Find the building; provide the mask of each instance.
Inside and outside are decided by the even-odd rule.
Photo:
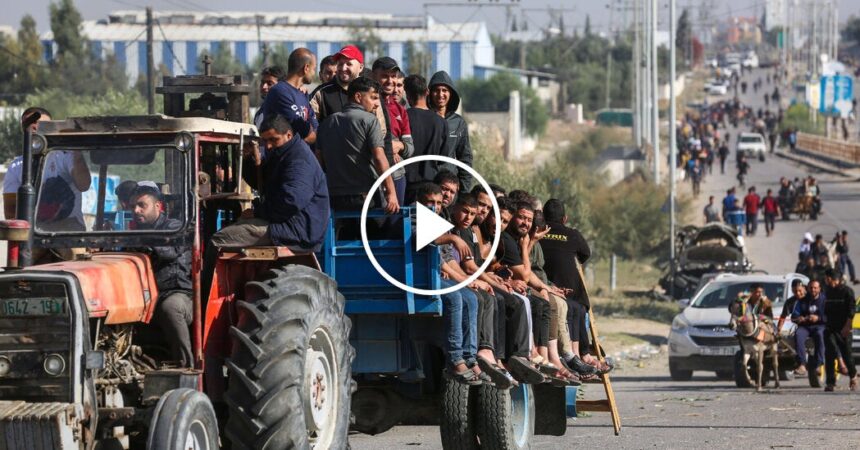
[[[320,57],[334,53],[352,40],[356,29],[369,28],[381,39],[384,53],[398,60],[403,67],[409,67],[409,46],[430,55],[430,73],[445,69],[455,80],[475,76],[475,66],[494,66],[494,48],[484,22],[440,23],[429,17],[382,14],[292,12],[261,13],[247,12],[201,12],[163,11],[153,13],[157,24],[154,30],[154,61],[156,68],[162,65],[175,75],[198,74],[198,61],[204,52],[214,53],[222,45],[229,45],[232,55],[244,66],[259,64],[264,45],[271,49],[282,45],[288,52],[300,46],[308,48]],[[130,82],[134,83],[146,71],[146,15],[144,11],[116,11],[103,20],[83,22],[83,33],[91,42],[92,51],[103,57],[112,54],[125,66]],[[52,59],[56,49],[52,33],[42,35],[46,60]],[[376,55],[364,55],[368,65]]]

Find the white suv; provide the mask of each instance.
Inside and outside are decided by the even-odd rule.
[[[741,133],[738,139],[737,150],[738,154],[744,154],[748,159],[753,158],[757,158],[761,161],[765,161],[765,155],[767,151],[767,146],[765,138],[761,134],[745,132],[746,133]]]
[[[791,296],[791,284],[793,280],[800,279],[806,284],[809,280],[803,275],[794,273],[785,275],[748,275],[720,274],[699,290],[689,302],[683,301],[689,305],[674,318],[668,339],[669,347],[669,366],[671,378],[677,381],[690,380],[694,371],[714,371],[720,378],[729,379],[734,375],[735,355],[740,350],[735,332],[728,327],[730,316],[728,309],[729,304],[743,292],[749,292],[752,284],[759,283],[764,287],[765,295],[773,302],[774,316],[778,317],[787,298]],[[790,360],[784,367],[781,360],[780,372],[790,371],[793,367]],[[788,320],[781,333],[787,333],[793,325]]]

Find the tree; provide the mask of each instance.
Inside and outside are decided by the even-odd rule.
[[[540,100],[532,89],[524,85],[517,76],[504,72],[493,75],[489,80],[469,79],[461,81],[458,86],[458,91],[462,99],[464,110],[474,112],[499,112],[508,111],[510,107],[509,100],[511,91],[519,91],[525,111],[525,126],[528,133],[534,135],[539,135],[545,130],[549,117],[546,106]]]
[[[354,26],[350,26],[348,30],[350,41],[360,49],[364,55],[366,62],[370,62],[374,58],[384,55],[384,48],[382,39],[375,32],[372,23],[365,21],[362,25]]]
[[[61,60],[67,58],[73,60],[78,59],[84,56],[85,46],[85,40],[81,33],[82,17],[80,13],[75,6],[73,0],[59,0],[58,3],[51,3],[49,7],[51,28],[55,42],[58,48],[57,55]]]
[[[196,66],[198,72],[203,74],[204,70],[203,60],[206,55],[210,55],[211,63],[210,69],[212,74],[226,74],[233,75],[246,74],[248,68],[242,65],[232,54],[229,42],[222,41],[217,44],[214,53],[204,49],[202,56],[198,60]]]
[[[46,69],[42,64],[42,44],[40,42],[35,20],[29,15],[25,15],[20,22],[20,28],[18,32],[18,40],[19,54],[21,58],[18,65],[16,89],[22,92],[31,92],[46,85]]]
[[[590,37],[592,33],[591,26],[591,22],[590,15],[586,15],[584,33],[585,37]]]
[[[405,51],[406,67],[402,67],[407,73],[414,74],[419,74],[425,76],[429,76],[430,66],[430,56],[428,52],[423,51],[420,45],[411,40],[406,42]]]
[[[676,30],[676,37],[675,41],[676,49],[681,49],[683,53],[683,59],[691,65],[692,63],[692,55],[690,55],[690,41],[692,32],[688,8],[684,8],[678,19]]]

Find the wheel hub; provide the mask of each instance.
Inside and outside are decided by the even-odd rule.
[[[328,448],[333,437],[336,420],[334,416],[337,412],[337,374],[334,347],[326,330],[319,328],[312,334],[305,361],[305,402],[305,414],[309,440],[312,446],[318,448]]]

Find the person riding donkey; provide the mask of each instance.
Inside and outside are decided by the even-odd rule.
[[[775,382],[775,387],[779,388],[778,365],[778,335],[774,328],[772,303],[767,297],[761,284],[755,283],[751,285],[749,295],[742,294],[728,306],[731,315],[730,328],[736,330],[743,357],[743,367],[747,367],[750,358],[753,358],[757,373],[755,384],[757,392],[761,390],[764,370],[764,359],[766,350],[770,352]],[[748,382],[750,376],[745,372]]]

